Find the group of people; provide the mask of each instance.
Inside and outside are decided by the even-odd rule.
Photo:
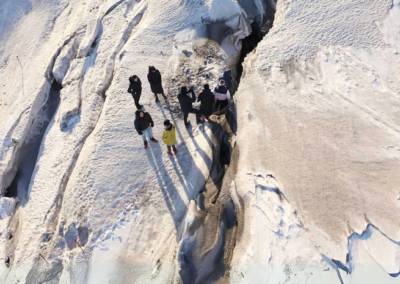
[[[178,97],[184,119],[184,123],[187,128],[191,124],[187,120],[189,113],[194,113],[198,124],[202,122],[202,115],[206,121],[215,110],[221,110],[227,107],[231,98],[229,90],[232,86],[232,81],[229,69],[219,81],[218,85],[212,92],[209,85],[205,83],[203,91],[198,96],[197,101],[200,102],[200,110],[193,107],[192,104],[197,100],[192,86],[188,90],[186,86],[181,87]],[[132,94],[137,110],[135,114],[135,127],[139,135],[141,135],[144,143],[144,148],[148,147],[147,139],[153,142],[158,143],[157,139],[153,137],[152,128],[154,124],[150,114],[144,111],[142,106],[139,102],[142,90],[142,85],[138,75],[134,75],[129,78],[130,85],[127,91]],[[156,103],[159,103],[158,94],[161,94],[165,100],[168,100],[164,93],[161,74],[154,66],[149,66],[149,72],[147,76],[149,81],[151,90],[155,94]],[[167,154],[172,155],[177,153],[175,130],[176,126],[168,120],[164,120],[164,125],[163,140],[167,147]]]
[[[167,101],[167,98],[164,93],[164,91],[162,85],[162,78],[160,72],[153,66],[149,66],[149,72],[147,76],[148,80],[149,81],[151,90],[154,94],[156,99],[156,103],[159,102],[158,95],[159,94],[161,94]],[[137,109],[142,109],[143,106],[139,104],[139,102],[142,90],[142,84],[140,78],[136,75],[132,75],[129,79],[130,84],[127,92],[132,94]]]
[[[148,147],[147,137],[152,142],[156,143],[159,141],[153,136],[152,127],[154,127],[154,123],[150,114],[142,110],[138,110],[134,113],[136,115],[134,124],[137,131],[140,136],[141,134],[144,144],[144,148]],[[167,147],[167,153],[172,155],[171,147],[175,154],[177,153],[176,142],[175,125],[167,119],[164,122],[164,127],[163,140]]]

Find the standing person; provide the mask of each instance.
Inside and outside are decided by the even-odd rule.
[[[141,109],[143,106],[139,104],[139,102],[142,90],[142,85],[140,80],[138,76],[134,75],[132,75],[129,79],[130,84],[128,89],[128,93],[131,93],[135,103],[137,109]]]
[[[135,112],[136,116],[134,124],[137,131],[139,135],[142,135],[142,137],[144,144],[144,148],[147,148],[148,144],[147,142],[146,135],[151,141],[155,142],[159,141],[153,137],[152,128],[153,126],[154,128],[154,123],[149,113],[145,112],[141,110],[138,110]]]
[[[216,108],[217,110],[221,110],[228,106],[228,102],[230,99],[230,94],[228,89],[225,85],[225,80],[221,79],[219,82],[219,86],[215,88],[214,93],[216,100],[217,98]]]
[[[156,98],[156,103],[159,102],[158,95],[158,94],[162,94],[162,95],[166,101],[167,99],[168,98],[164,95],[164,91],[162,85],[162,78],[160,72],[153,66],[149,66],[149,72],[147,76],[148,80],[150,84],[151,90],[154,94]]]
[[[214,108],[215,97],[213,93],[210,89],[208,84],[205,84],[204,86],[204,90],[202,91],[198,97],[198,102],[201,102],[200,110],[201,114],[205,117],[206,120],[213,112]]]
[[[186,86],[183,86],[179,95],[178,94],[178,98],[181,108],[181,109],[184,115],[184,120],[185,126],[189,126],[189,122],[187,121],[188,115],[189,113],[193,113],[197,115],[196,116],[197,123],[201,123],[200,115],[200,111],[192,107],[192,103],[195,102],[196,98],[192,86],[188,91]],[[191,98],[187,95],[190,91],[192,94],[192,98]]]
[[[223,77],[219,78],[219,80],[223,80],[225,81],[225,85],[228,89],[228,91],[229,89],[230,91],[233,86],[232,78],[231,74],[231,70],[228,70],[224,71]]]
[[[165,129],[163,133],[163,140],[166,145],[167,145],[167,153],[172,156],[171,147],[175,154],[176,154],[178,150],[175,148],[176,140],[175,125],[172,123],[171,123],[168,119],[164,121],[164,125]]]

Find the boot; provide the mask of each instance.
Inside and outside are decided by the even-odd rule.
[[[154,142],[158,142],[158,140],[157,139],[153,137],[154,138],[149,139]]]
[[[167,150],[166,152],[168,153],[166,154],[173,155],[172,153]]]
[[[174,150],[174,154],[177,154],[178,150]]]
[[[144,141],[144,148],[147,148],[148,146],[148,142],[146,141]]]
[[[169,100],[168,99],[163,93],[162,96],[163,96],[165,100]]]

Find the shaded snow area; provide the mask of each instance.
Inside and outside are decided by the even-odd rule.
[[[400,0],[278,0],[85,0],[1,0],[0,8],[0,283],[7,283],[286,283],[330,283],[347,284],[370,283],[400,283],[400,82]],[[185,128],[177,97],[181,86],[193,86],[197,96],[206,82],[213,88],[226,69],[232,69],[234,100],[227,109],[197,127],[194,114],[188,115],[192,125]],[[128,90],[129,78],[134,73],[141,79],[143,90],[140,102],[155,121],[153,132],[159,143],[150,142],[146,150],[134,126],[135,104]],[[169,99],[156,103],[147,81],[148,65],[154,65],[162,73],[164,90]],[[168,156],[161,138],[165,118],[176,124],[178,155]]]

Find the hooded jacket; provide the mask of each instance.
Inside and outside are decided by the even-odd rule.
[[[162,78],[160,73],[159,70],[155,69],[155,72],[150,71],[154,69],[150,68],[149,67],[149,72],[147,76],[148,80],[150,84],[151,90],[153,93],[160,94],[164,93],[162,85]]]
[[[216,99],[219,100],[223,101],[224,100],[230,100],[230,95],[229,91],[226,86],[218,86],[220,87],[216,87],[213,93],[214,93]]]
[[[146,112],[144,112],[144,116],[142,117],[140,117],[140,112],[142,111],[136,111],[135,113],[136,117],[134,122],[135,126],[135,128],[137,131],[139,135],[140,135],[144,134],[141,132],[146,129],[151,125],[151,127],[154,127],[154,123],[152,119],[150,114]]]
[[[185,86],[181,88],[181,92],[178,96],[178,98],[181,108],[182,112],[187,112],[193,109],[192,104],[196,99],[193,89],[190,89],[188,92]],[[192,94],[192,98],[190,98],[187,94],[191,92]]]
[[[213,112],[214,108],[213,106],[215,101],[215,97],[212,91],[208,88],[207,89],[205,88],[200,94],[198,97],[198,102],[201,102],[200,111],[202,115],[206,116],[210,116]]]
[[[176,144],[176,136],[175,125],[172,123],[171,123],[168,128],[165,129],[163,133],[163,137],[162,138],[165,144],[169,146],[172,146]]]
[[[135,74],[133,77],[132,75],[129,79],[130,84],[128,89],[128,93],[131,93],[133,97],[137,99],[140,98],[142,90],[142,85],[140,80]],[[136,77],[138,80],[136,83],[134,80]]]
[[[226,70],[223,75],[223,77],[219,78],[219,80],[223,79],[225,81],[225,85],[229,90],[233,86],[231,74],[231,70]]]

